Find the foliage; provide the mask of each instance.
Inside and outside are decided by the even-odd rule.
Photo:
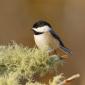
[[[19,45],[13,42],[12,44],[5,45],[1,45],[0,48],[0,85],[44,85],[46,84],[42,84],[38,82],[36,82],[36,80],[35,76],[38,75],[36,76],[41,77],[43,76],[51,70],[55,70],[55,64],[56,66],[57,67],[59,63],[62,63],[62,59],[61,61],[57,55],[49,56],[47,52],[39,50],[40,49],[34,48],[24,47],[23,45]]]

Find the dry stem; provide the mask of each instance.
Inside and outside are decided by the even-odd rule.
[[[58,84],[60,85],[64,85],[71,82],[76,79],[80,77],[80,74],[76,74],[66,79],[60,83]]]

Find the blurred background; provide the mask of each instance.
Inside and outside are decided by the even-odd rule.
[[[81,77],[78,79],[74,81],[73,81],[72,85],[85,85],[85,66],[84,68],[85,62],[85,1],[83,0],[0,0],[0,44],[6,44],[10,42],[10,40],[13,40],[17,42],[17,43],[21,43],[26,46],[32,47],[36,44],[34,44],[33,35],[31,30],[32,26],[36,21],[41,20],[45,20],[49,22],[53,27],[55,31],[59,32],[67,47],[71,48],[73,52],[73,57],[72,57],[68,60],[69,62],[63,65],[61,72],[64,72],[67,77],[71,76],[71,75],[76,73],[80,73]]]

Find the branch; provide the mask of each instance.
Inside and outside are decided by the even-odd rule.
[[[80,77],[80,74],[76,74],[66,79],[57,85],[64,85],[71,82],[76,79]]]

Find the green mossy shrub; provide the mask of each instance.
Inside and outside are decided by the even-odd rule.
[[[59,57],[57,55],[49,56],[47,52],[39,50],[40,49],[34,48],[24,47],[23,45],[19,45],[13,42],[12,44],[5,45],[1,45],[0,48],[0,85],[47,85],[45,84],[41,84],[40,82],[36,81],[36,78],[33,78],[37,75],[38,77],[42,77],[43,76],[51,70],[55,70],[56,67],[57,69],[58,65],[58,64],[62,64],[63,61],[59,59]],[[52,85],[52,82],[51,83]]]

